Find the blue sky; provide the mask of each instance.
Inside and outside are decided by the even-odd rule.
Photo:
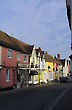
[[[67,17],[66,13],[66,9],[65,0],[1,0],[0,3],[0,30],[1,30],[9,34],[10,35],[12,35],[13,32],[13,36],[19,39],[28,44],[35,44],[37,48],[40,47],[45,51],[46,51],[50,54],[54,56],[58,53],[62,54],[61,55],[61,58],[69,58],[67,57],[71,54],[70,45],[71,40],[70,36],[70,32]]]

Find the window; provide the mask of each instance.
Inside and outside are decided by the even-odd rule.
[[[9,82],[9,78],[10,70],[8,68],[6,71],[6,82]]]
[[[33,58],[33,64],[34,62],[34,56]]]
[[[8,58],[12,58],[12,49],[8,49]]]
[[[17,52],[17,60],[20,60],[20,52]]]
[[[27,56],[25,54],[24,56],[24,62],[28,61],[27,60]]]

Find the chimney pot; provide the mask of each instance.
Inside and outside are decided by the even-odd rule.
[[[60,53],[58,53],[57,56],[58,59],[60,59]]]

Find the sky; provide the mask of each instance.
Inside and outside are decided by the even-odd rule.
[[[14,37],[24,42],[25,43],[33,45],[37,46],[36,47],[36,48],[40,47],[43,49],[41,50],[47,51],[50,55],[54,56],[58,54],[59,53],[61,54],[61,58],[66,58],[68,59],[70,54],[72,53],[70,49],[71,43],[71,35],[68,23],[66,8],[65,0],[1,0],[0,3],[0,30],[1,30],[7,33],[7,34],[12,35],[13,33],[13,37]]]

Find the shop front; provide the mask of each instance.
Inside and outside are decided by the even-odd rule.
[[[20,86],[21,84],[26,85],[28,85],[29,75],[29,64],[21,62],[18,62],[17,65],[18,69],[17,67],[17,85]]]

